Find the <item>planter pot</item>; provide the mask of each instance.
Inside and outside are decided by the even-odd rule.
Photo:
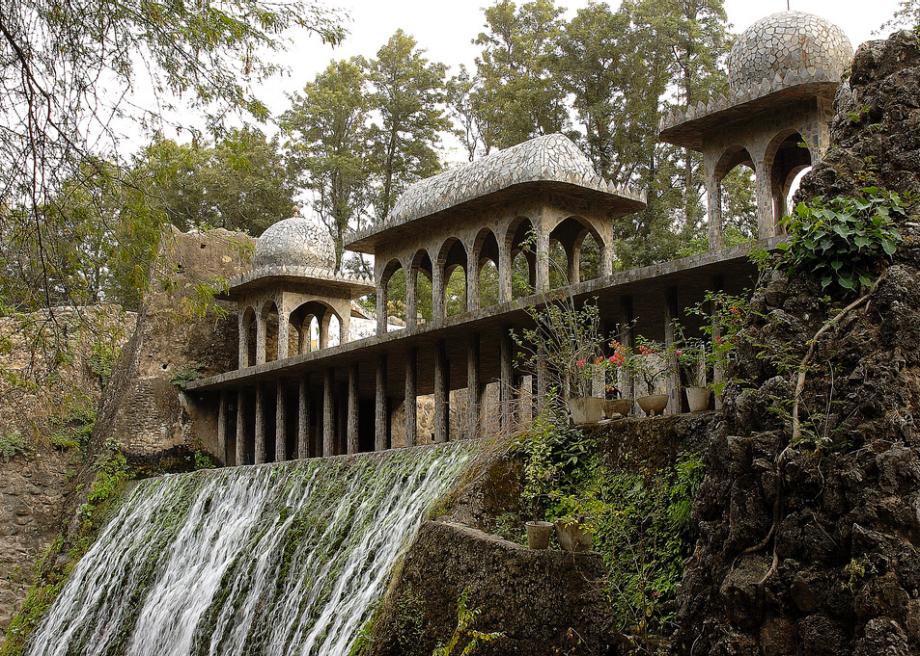
[[[563,550],[571,552],[582,552],[590,550],[593,544],[592,534],[577,523],[564,524],[558,520],[555,525],[558,540]]]
[[[574,424],[579,425],[591,424],[600,422],[604,416],[604,406],[605,400],[601,398],[591,397],[569,398],[567,405]]]
[[[528,521],[526,525],[528,543],[529,549],[544,550],[548,548],[551,535],[554,527],[552,523],[544,521]]]
[[[649,416],[661,415],[668,404],[669,396],[665,394],[655,394],[639,397],[636,401],[642,410]]]
[[[606,400],[605,403],[605,414],[608,418],[612,418],[616,414],[628,416],[631,412],[634,401],[633,399],[619,398],[620,399]]]
[[[691,413],[701,412],[709,409],[709,405],[711,393],[708,387],[701,387],[695,386],[693,387],[687,387],[685,390],[689,408]]]

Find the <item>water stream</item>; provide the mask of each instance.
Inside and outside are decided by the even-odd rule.
[[[395,450],[383,454],[232,468],[143,480],[131,493],[76,568],[28,646],[27,655],[146,656],[262,655],[346,656],[382,593],[399,551],[416,530],[429,504],[448,489],[476,448],[467,442],[442,447]]]

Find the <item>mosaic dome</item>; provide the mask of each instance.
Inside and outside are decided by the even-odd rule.
[[[306,267],[335,269],[335,248],[332,240],[324,227],[307,219],[296,217],[280,221],[267,228],[257,240],[253,261],[253,268],[285,266],[290,267]]]
[[[836,79],[842,76],[849,66],[853,57],[853,48],[845,34],[839,27],[820,17],[808,13],[796,11],[786,11],[772,14],[755,22],[739,36],[728,57],[729,81],[731,89],[738,90],[768,80],[773,80],[778,72],[782,78],[788,71],[803,70],[814,76],[817,71],[823,70]]]

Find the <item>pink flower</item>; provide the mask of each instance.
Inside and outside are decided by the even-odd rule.
[[[576,362],[576,366],[579,368],[584,368],[586,365],[586,360],[584,359],[580,359]]]

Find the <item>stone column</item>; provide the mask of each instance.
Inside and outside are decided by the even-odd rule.
[[[375,451],[382,451],[387,449],[388,424],[389,420],[387,397],[387,358],[385,354],[380,354],[377,358],[375,376]]]
[[[238,355],[238,367],[241,369],[251,365],[249,361],[249,340],[250,332],[245,317],[246,309],[242,307],[238,319],[239,348]]]
[[[347,454],[353,454],[358,453],[360,449],[359,440],[359,412],[358,379],[359,371],[357,362],[349,368],[347,398],[348,403],[347,418]]]
[[[442,443],[449,440],[449,417],[450,413],[449,380],[449,364],[444,343],[440,341],[436,347],[434,373],[434,408],[435,412],[434,427],[434,442]]]
[[[472,258],[468,258],[466,269],[466,293],[467,311],[474,312],[480,309],[481,304],[480,293],[480,273],[479,258],[477,254],[473,254]]]
[[[235,457],[235,464],[238,466],[248,464],[247,460],[246,437],[245,404],[245,391],[241,389],[237,393],[236,432]]]
[[[443,263],[435,262],[432,275],[432,315],[434,323],[445,318],[445,268]]]
[[[682,397],[680,375],[677,366],[676,357],[671,357],[669,364],[670,372],[668,379],[667,391],[669,398],[667,410],[668,414],[679,414],[682,410]],[[664,306],[665,312],[665,347],[674,345],[676,337],[675,333],[674,322],[679,316],[677,293],[677,289],[672,287],[667,290]]]
[[[480,360],[480,339],[478,334],[472,332],[467,345],[467,381],[469,416],[470,438],[476,438],[481,436],[481,413],[482,391]]]
[[[338,386],[338,392],[336,396],[335,411],[336,409],[336,438],[335,455],[347,454],[348,444],[348,371],[346,371],[346,381]]]
[[[549,235],[545,233],[542,230],[537,233],[535,263],[536,270],[535,277],[535,290],[538,294],[550,290],[549,267]]]
[[[505,303],[511,301],[513,297],[512,286],[512,262],[511,249],[504,243],[500,241],[497,267],[498,273],[498,289],[499,303]]]
[[[256,364],[264,364],[266,360],[267,330],[267,323],[265,318],[260,311],[256,316]]]
[[[322,457],[328,457],[334,455],[335,444],[334,407],[334,392],[333,388],[334,382],[333,371],[330,367],[323,372],[323,421],[322,434],[323,438]]]
[[[279,379],[276,389],[276,405],[275,450],[275,462],[282,462],[288,459],[287,452],[286,437],[286,404],[284,383]]]
[[[633,326],[634,318],[633,301],[631,296],[623,296],[620,300],[620,330],[621,334],[619,338],[622,344],[628,348],[632,349],[634,345]],[[635,398],[635,387],[633,377],[624,369],[620,370],[621,375],[618,380],[618,385],[624,398]]]
[[[228,461],[227,444],[227,393],[222,389],[219,394],[217,425],[217,440],[218,444],[217,448],[218,454],[221,464],[226,465]]]
[[[326,349],[329,345],[329,334],[332,315],[332,311],[327,308],[319,322],[319,349]]]
[[[377,335],[385,335],[387,331],[387,288],[382,282],[378,282],[376,292],[376,305]]]
[[[283,304],[278,307],[278,322],[277,345],[277,359],[280,360],[286,359],[289,355],[289,341],[290,329],[289,314],[283,308]]]
[[[257,384],[255,394],[255,464],[267,463],[267,448],[266,444],[264,407],[263,388],[261,384]]]
[[[417,288],[417,283],[419,272],[418,267],[413,265],[408,268],[406,272],[406,331],[414,330],[417,326],[418,309]]]
[[[405,415],[405,432],[406,446],[415,446],[417,442],[417,352],[414,347],[410,347],[406,355],[405,372],[405,393],[404,397]]]
[[[581,241],[578,240],[565,249],[567,258],[567,280],[570,285],[578,284],[581,280],[580,275]]]
[[[500,339],[500,389],[501,427],[503,432],[509,433],[513,425],[512,416],[513,396],[513,342],[508,330],[503,327]]]
[[[602,242],[598,244],[600,261],[599,266],[599,276],[604,278],[613,274],[614,244],[615,240],[612,222],[604,222],[602,231],[600,234]]]
[[[758,230],[760,239],[767,239],[776,235],[776,229],[774,217],[774,205],[771,187],[770,172],[764,160],[758,160],[755,167],[755,188],[758,213]]]
[[[722,248],[723,240],[721,197],[721,182],[713,175],[707,177],[706,185],[707,197],[708,231],[709,246],[711,250],[718,250]]]
[[[340,325],[339,344],[341,345],[347,343],[350,339],[351,308],[350,303],[340,320]]]
[[[310,419],[309,392],[306,377],[301,377],[298,383],[298,422],[297,445],[298,458],[305,459],[310,457],[309,449],[310,439]]]

